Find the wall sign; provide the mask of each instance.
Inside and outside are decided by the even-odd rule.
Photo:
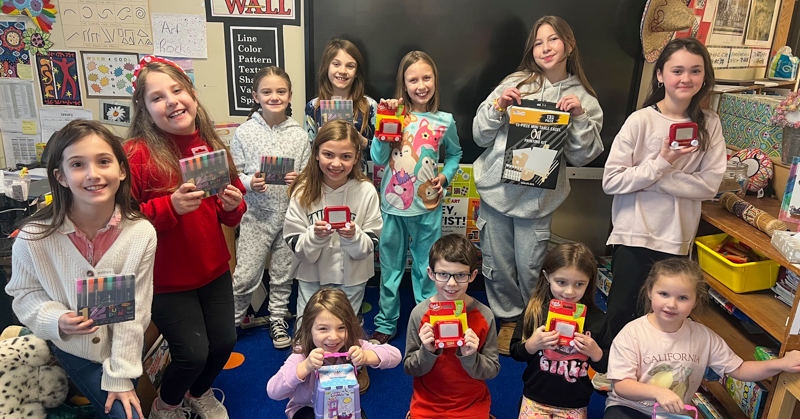
[[[294,20],[298,13],[296,5],[296,0],[208,0],[210,4],[210,15],[215,18],[266,18],[286,20]]]
[[[253,77],[261,68],[269,66],[283,66],[283,43],[278,28],[264,28],[231,26],[226,33],[227,55],[229,86],[229,93],[230,115],[246,116],[253,105],[252,90]]]

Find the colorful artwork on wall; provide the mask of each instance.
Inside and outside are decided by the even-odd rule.
[[[51,51],[46,55],[36,55],[36,65],[41,91],[43,105],[78,106],[82,106],[80,83],[78,72],[77,52],[67,51]]]

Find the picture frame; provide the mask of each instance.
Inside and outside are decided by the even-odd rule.
[[[794,193],[795,188],[798,184],[797,173],[798,175],[798,167],[800,164],[800,157],[794,157],[791,166],[788,179],[779,213],[778,219],[789,223],[800,224],[800,187],[798,193]]]
[[[727,46],[741,46],[747,24],[747,18],[750,7],[751,0],[729,0],[731,1],[718,2],[711,29],[706,45]]]
[[[100,117],[102,122],[106,124],[122,126],[128,127],[130,125],[132,114],[132,106],[130,102],[128,102],[100,99]]]
[[[781,3],[779,0],[751,0],[751,2],[744,40],[744,45],[758,47],[771,47],[773,40],[778,13]]]

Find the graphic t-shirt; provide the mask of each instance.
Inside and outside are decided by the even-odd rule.
[[[648,321],[647,316],[643,316],[627,324],[613,341],[610,351],[608,366],[608,380],[634,379],[640,382],[670,389],[683,399],[685,404],[690,404],[691,398],[699,387],[706,367],[710,367],[719,375],[730,373],[741,366],[743,360],[730,349],[723,339],[707,327],[686,319],[680,329],[673,333],[666,333],[657,329]],[[612,390],[608,398],[606,406],[621,405],[635,409],[652,416],[654,400],[633,401],[622,398]]]

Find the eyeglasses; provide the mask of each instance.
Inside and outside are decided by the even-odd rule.
[[[437,282],[449,282],[450,278],[454,278],[457,283],[465,283],[469,282],[471,275],[470,273],[456,273],[438,272],[434,272],[434,277]]]

